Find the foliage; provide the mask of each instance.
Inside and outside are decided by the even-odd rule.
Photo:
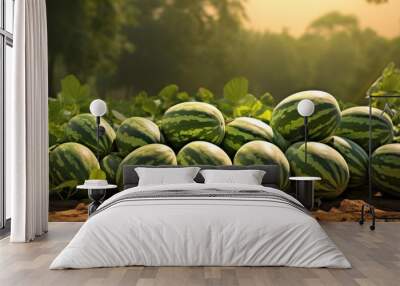
[[[258,97],[249,92],[249,81],[243,77],[236,77],[226,83],[223,88],[220,97],[208,89],[203,87],[199,88],[195,94],[180,90],[176,84],[171,84],[164,87],[155,96],[143,91],[129,99],[112,100],[112,98],[106,99],[110,111],[106,115],[106,120],[112,123],[113,128],[117,129],[121,122],[130,117],[135,116],[145,117],[151,119],[157,123],[169,107],[182,102],[193,101],[207,102],[217,107],[222,112],[226,122],[242,116],[257,118],[265,122],[269,123],[275,103],[274,99],[270,93],[264,93]],[[53,139],[49,151],[52,152],[57,145],[65,140],[64,130],[67,123],[71,118],[81,113],[87,113],[90,103],[94,98],[88,84],[82,84],[74,75],[68,75],[61,81],[61,89],[56,98],[49,98],[49,133]],[[369,89],[369,93],[374,95],[393,94],[399,93],[400,73],[394,64],[389,64],[382,74],[372,85]],[[68,180],[57,186],[51,186],[51,192],[58,195],[62,199],[69,199],[77,194],[75,187],[78,181]],[[394,130],[395,136],[394,142],[400,142],[400,124],[396,122],[398,112],[394,115],[390,114],[395,124]],[[90,174],[90,178],[105,178],[104,172],[98,169]],[[342,109],[354,106],[348,101],[339,101]],[[399,105],[392,105],[393,109],[398,109]]]
[[[385,3],[389,1],[387,0],[365,0],[368,2],[378,4]]]
[[[253,117],[268,122],[271,118],[274,100],[271,94],[267,92],[259,96],[255,96],[249,93],[248,86],[248,80],[244,78],[235,78],[225,84],[223,91],[223,97],[216,97],[213,92],[206,88],[200,87],[194,96],[184,91],[180,91],[178,86],[174,84],[168,85],[160,90],[157,95],[151,96],[143,91],[139,92],[132,100],[119,101],[118,104],[112,103],[112,109],[113,121],[120,123],[125,118],[133,116],[143,116],[157,122],[168,108],[178,103],[190,101],[199,101],[212,104],[219,108],[223,113],[225,118],[229,121],[236,117],[243,116]]]
[[[67,123],[70,119],[76,115],[87,111],[90,103],[94,98],[90,95],[90,87],[86,84],[81,84],[77,78],[73,75],[67,75],[61,82],[61,89],[56,98],[49,97],[48,105],[49,104],[49,144],[51,146],[64,141],[64,130]]]
[[[163,88],[155,95],[149,95],[146,91],[141,91],[130,99],[120,99],[106,98],[109,111],[105,116],[106,120],[110,122],[113,128],[116,130],[125,119],[134,116],[139,116],[147,118],[157,122],[168,108],[178,103],[190,101],[197,101],[206,102],[214,105],[222,111],[226,120],[229,121],[236,117],[244,116],[257,118],[265,122],[270,122],[274,100],[271,94],[267,92],[259,96],[255,96],[249,93],[248,80],[240,77],[233,79],[226,84],[223,89],[223,97],[215,97],[214,93],[206,88],[199,88],[197,92],[193,95],[179,89],[178,85],[172,84],[168,85]],[[93,93],[88,84],[83,84],[73,75],[67,75],[61,82],[61,89],[56,98],[49,98],[49,146],[61,143],[65,141],[65,129],[66,125],[71,118],[81,113],[88,113],[90,103],[94,98]]]
[[[317,89],[325,90],[334,95],[343,109],[359,104],[366,104],[365,95],[370,83],[378,76],[376,71],[392,60],[399,65],[400,38],[386,39],[369,29],[362,29],[356,17],[335,12],[324,15],[312,22],[304,35],[295,38],[286,31],[278,33],[253,31],[245,28],[246,16],[243,0],[202,0],[198,1],[174,0],[137,1],[131,0],[47,0],[49,51],[49,79],[50,83],[49,114],[50,147],[65,141],[64,131],[66,123],[75,115],[88,111],[90,102],[96,97],[101,97],[107,101],[109,111],[104,117],[116,130],[126,118],[133,116],[145,117],[157,122],[168,108],[180,102],[197,101],[210,103],[222,111],[227,122],[241,116],[253,117],[269,123],[275,102],[299,90]],[[385,94],[400,93],[400,71],[390,64],[369,90],[375,94]],[[390,114],[395,125],[395,141],[400,142],[400,101],[391,98]],[[78,182],[71,180],[51,189],[59,195],[64,194],[61,190],[68,189],[67,198],[74,195],[73,187]],[[386,101],[374,101],[374,106],[384,109]],[[365,0],[380,4],[387,0]],[[172,79],[177,84],[168,84]]]
[[[77,184],[78,186],[78,181],[76,180],[68,180],[56,186],[54,186],[50,185],[50,194],[55,194],[62,200],[68,200],[72,198],[78,191],[76,188]]]
[[[254,95],[249,92],[249,81],[243,77],[238,77],[228,81],[224,86],[220,97],[205,87],[201,87],[193,94],[180,90],[177,84],[167,85],[154,95],[150,95],[143,90],[128,99],[122,99],[106,98],[110,112],[106,113],[106,118],[112,125],[114,129],[118,128],[122,121],[129,117],[136,116],[145,117],[157,122],[168,108],[178,103],[190,101],[206,102],[216,106],[221,111],[228,122],[237,117],[243,116],[257,118],[269,124],[275,103],[275,99],[270,93],[266,92],[259,95]],[[50,146],[64,141],[64,130],[67,122],[76,115],[88,111],[90,102],[94,99],[92,92],[88,84],[83,84],[73,75],[68,75],[61,82],[61,89],[56,98],[49,98],[49,124]],[[376,95],[400,94],[400,71],[392,62],[384,70],[381,76],[370,87],[368,93]],[[390,103],[391,110],[390,114],[395,125],[400,125],[400,99],[389,99],[389,100],[374,101],[374,106],[384,110],[386,102]],[[338,100],[342,110],[355,106],[350,101]]]
[[[237,73],[233,68],[234,59],[236,55],[232,54],[232,47],[240,46],[240,40],[237,36],[241,29],[246,16],[244,11],[243,0],[206,0],[190,1],[184,0],[164,1],[159,0],[155,1],[134,1],[135,8],[139,11],[137,18],[138,25],[126,30],[126,38],[136,46],[135,52],[123,52],[117,64],[118,68],[116,76],[110,80],[114,88],[118,88],[123,94],[128,95],[134,90],[146,90],[153,94],[172,79],[179,85],[193,93],[199,85],[217,87],[214,83],[222,83]]]
[[[57,89],[60,78],[64,77],[68,73],[74,73],[83,80],[87,81],[91,78],[103,78],[112,75],[116,68],[115,62],[123,51],[132,50],[133,46],[126,38],[123,32],[125,28],[135,25],[135,7],[130,0],[46,0],[48,27],[49,67],[49,79],[51,95]]]
[[[220,91],[228,79],[241,75],[247,78],[252,84],[252,94],[261,94],[268,89],[278,101],[299,90],[319,89],[325,90],[344,102],[366,104],[365,95],[369,82],[377,77],[376,71],[384,67],[387,62],[394,61],[399,64],[400,38],[387,39],[368,29],[362,28],[354,16],[331,11],[312,22],[304,35],[295,38],[286,31],[279,33],[253,31],[246,28],[247,17],[244,7],[245,0],[202,0],[196,1],[178,0],[170,1],[162,0],[148,1],[126,0],[47,0],[49,31],[49,52],[51,96],[58,90],[59,80],[68,73],[76,74],[80,79],[93,85],[92,94],[117,101],[124,99],[133,102],[141,89],[148,92],[138,98],[145,109],[145,113],[157,118],[164,107],[148,98],[156,94],[172,80],[196,99],[210,95],[204,90],[196,90],[200,85],[214,91]],[[115,109],[126,115],[132,111],[133,106],[121,106]],[[176,92],[176,96],[185,98],[188,94]],[[368,0],[375,3],[386,2],[381,0]],[[216,93],[214,98],[220,98],[222,93]],[[241,112],[250,113],[255,111],[246,110]],[[255,99],[248,97],[251,102]]]
[[[367,95],[376,96],[393,96],[393,98],[389,98],[377,100],[373,100],[373,106],[381,109],[388,113],[392,118],[392,120],[395,125],[400,124],[400,69],[396,67],[394,63],[390,63],[383,71],[381,76],[375,81],[367,91]]]

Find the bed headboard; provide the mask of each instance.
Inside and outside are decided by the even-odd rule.
[[[279,188],[280,169],[278,165],[262,165],[240,166],[206,166],[196,166],[202,169],[209,169],[232,170],[239,170],[254,169],[267,171],[262,181],[262,185],[268,187]],[[164,166],[126,165],[123,169],[123,189],[126,189],[134,187],[138,185],[139,178],[135,170],[136,167],[159,168],[179,168],[184,166],[170,166],[172,165]],[[200,173],[196,176],[195,181],[199,183],[203,183],[204,179]]]

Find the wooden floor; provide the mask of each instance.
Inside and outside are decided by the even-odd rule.
[[[344,253],[352,264],[353,268],[348,270],[330,269],[308,269],[277,267],[137,267],[79,270],[48,270],[48,266],[81,226],[81,223],[50,223],[50,229],[48,234],[35,242],[27,244],[10,244],[7,238],[0,241],[0,286],[35,285],[69,286],[82,285],[138,285],[142,286],[165,285],[169,286],[190,285],[253,285],[257,286],[266,285],[371,285],[400,285],[400,223],[382,223],[378,223],[376,232],[369,231],[368,226],[360,226],[355,223],[324,223],[323,227]]]

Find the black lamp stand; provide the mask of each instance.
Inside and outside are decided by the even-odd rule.
[[[372,99],[377,98],[375,99],[392,98],[400,98],[400,95],[382,95],[376,96],[372,95],[368,92],[367,94],[369,106],[369,127],[368,134],[369,132],[368,153],[368,199],[367,203],[362,206],[361,212],[361,216],[359,222],[360,226],[364,224],[366,216],[370,215],[372,219],[372,223],[370,226],[370,230],[375,230],[376,216],[375,212],[375,208],[372,203],[372,194],[373,190],[372,181],[372,164],[371,160],[372,156]],[[385,220],[391,220],[391,218],[385,218]]]
[[[100,125],[100,116],[96,116],[96,138],[97,144],[96,153],[98,161],[100,162],[100,154],[99,141],[100,137],[104,135],[105,133],[105,129],[104,127]]]
[[[305,142],[305,163],[307,166],[307,148],[308,132],[308,116],[304,116],[304,122],[305,136],[304,134]]]

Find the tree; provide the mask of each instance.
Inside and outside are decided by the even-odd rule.
[[[123,51],[130,50],[134,47],[128,42],[122,32],[125,27],[132,26],[135,22],[135,8],[130,1],[120,0],[47,0],[48,34],[50,95],[55,96],[54,91],[58,90],[60,80],[68,73],[73,73],[86,82],[93,78],[94,75],[108,75],[113,73],[116,67],[115,62]]]
[[[362,29],[354,16],[333,12],[324,15],[312,22],[304,35],[297,38],[292,36],[286,31],[279,33],[255,31],[245,28],[246,14],[243,6],[244,0],[154,0],[150,1],[130,0],[48,0],[49,32],[50,74],[53,87],[65,73],[73,73],[83,82],[92,83],[92,91],[111,98],[113,102],[136,99],[138,91],[146,91],[148,96],[156,95],[167,84],[178,84],[179,91],[185,91],[192,96],[196,95],[199,87],[206,87],[215,93],[216,98],[221,97],[224,83],[232,78],[242,76],[249,79],[251,93],[259,95],[269,91],[279,100],[299,90],[312,89],[324,89],[340,99],[357,103],[364,103],[365,91],[389,61],[400,62],[400,37],[390,40],[380,36],[370,29]]]
[[[345,15],[337,11],[333,11],[322,16],[312,22],[307,29],[309,33],[316,33],[324,35],[324,34],[329,35],[342,31],[346,32],[351,33],[355,30],[359,29],[359,25],[358,21],[356,17],[352,15]]]
[[[368,2],[378,4],[386,3],[389,1],[387,0],[365,0]]]
[[[214,88],[217,83],[221,84],[233,76],[231,64],[231,48],[237,46],[238,39],[237,34],[241,27],[245,15],[241,0],[209,0],[193,1],[185,0],[165,1],[160,0],[156,1],[137,1],[136,6],[138,10],[138,25],[126,31],[129,41],[134,42],[136,47],[134,53],[124,52],[119,61],[119,70],[114,82],[114,87],[119,87],[124,95],[132,94],[132,90],[138,90],[145,89],[153,93],[172,81],[188,90],[193,91],[202,85]]]

